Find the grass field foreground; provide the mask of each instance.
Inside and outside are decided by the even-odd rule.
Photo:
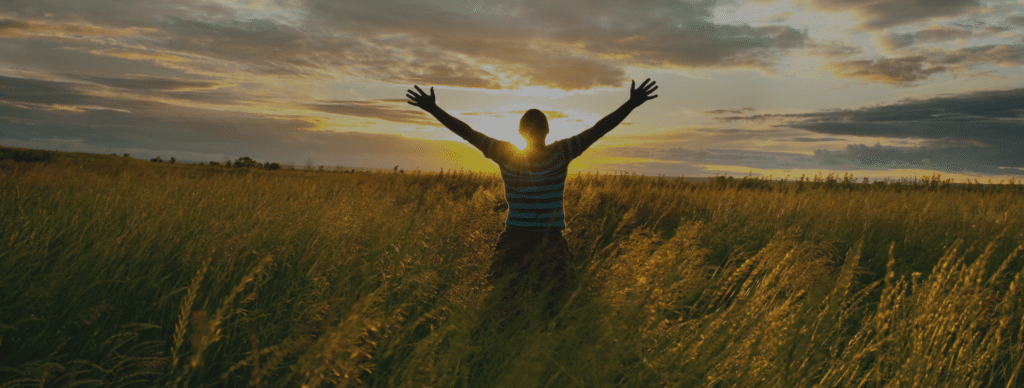
[[[493,174],[288,172],[153,163],[105,156],[28,162],[0,161],[0,386],[226,386],[523,387],[676,386],[877,387],[890,386],[1011,387],[1024,385],[1024,257],[1024,188],[1017,186],[952,185],[935,179],[897,184],[862,184],[830,179],[785,184],[768,180],[712,180],[705,183],[627,175],[571,176],[566,191],[567,235],[581,279],[574,300],[549,321],[523,318],[498,332],[487,332],[485,270],[505,213],[501,181]]]

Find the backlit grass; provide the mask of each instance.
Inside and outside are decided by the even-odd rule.
[[[1021,250],[1024,243],[1024,190],[1018,185],[990,187],[949,185],[937,180],[871,185],[833,180],[787,184],[764,180],[715,180],[705,183],[621,175],[571,176],[566,190],[567,235],[581,279],[573,300],[548,321],[530,313],[496,326],[485,305],[488,256],[502,225],[505,211],[501,181],[493,175],[460,174],[269,171],[148,163],[122,157],[75,157],[27,162],[0,160],[0,380],[2,386],[509,386],[687,386],[870,387],[897,386],[1020,387],[1024,365],[1024,305]]]

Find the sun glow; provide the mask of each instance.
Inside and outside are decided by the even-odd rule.
[[[519,124],[522,114],[511,112],[517,109],[503,109],[495,112],[470,112],[460,113],[458,116],[473,128],[482,133],[493,138],[510,142],[520,150],[524,150],[527,146],[526,141],[518,132]]]

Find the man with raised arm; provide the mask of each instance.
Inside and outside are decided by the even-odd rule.
[[[571,263],[572,255],[562,233],[565,228],[563,205],[563,194],[568,164],[599,139],[623,121],[632,110],[658,95],[651,95],[658,87],[648,78],[638,87],[632,81],[629,100],[590,128],[575,136],[548,144],[544,141],[549,131],[546,115],[536,109],[528,110],[521,119],[519,132],[527,140],[527,148],[521,151],[511,143],[491,138],[476,131],[462,121],[455,118],[437,106],[432,87],[429,95],[417,86],[408,91],[409,104],[419,107],[432,115],[450,130],[483,152],[484,156],[499,164],[509,208],[505,223],[505,229],[499,236],[489,274],[489,280],[494,283],[502,279],[514,286],[525,287],[533,291],[547,290],[559,300],[575,276]],[[531,279],[518,279],[532,273]]]

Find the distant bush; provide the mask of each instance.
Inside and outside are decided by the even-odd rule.
[[[259,163],[247,156],[238,158],[233,164],[233,167],[238,168],[251,168],[258,167]]]
[[[19,162],[45,162],[52,161],[56,153],[52,151],[6,148],[0,148],[0,160],[7,159],[12,159]]]
[[[161,157],[158,156],[150,160],[151,162],[162,163],[164,162]]]

